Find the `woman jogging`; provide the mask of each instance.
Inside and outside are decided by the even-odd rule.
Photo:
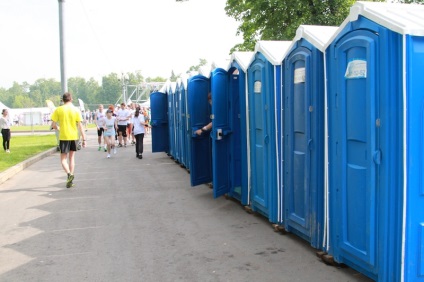
[[[112,116],[113,112],[110,108],[106,112],[106,116],[103,123],[104,125],[103,130],[104,128],[104,136],[107,146],[107,151],[108,153],[107,158],[108,158],[112,157],[110,155],[112,148],[115,155],[116,153],[115,142],[114,138],[115,138],[116,131],[118,127],[116,117]]]

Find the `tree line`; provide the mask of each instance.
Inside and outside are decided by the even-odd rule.
[[[62,95],[61,82],[54,79],[39,78],[32,84],[25,82],[22,83],[14,82],[12,87],[8,89],[0,88],[0,101],[10,108],[46,107],[46,100],[51,100],[55,105],[59,105]],[[80,77],[73,77],[68,79],[68,91],[72,93],[75,101],[79,98],[87,104],[114,104],[121,97],[123,86],[122,76],[115,73],[110,74],[102,77],[101,84],[93,78],[87,79]],[[125,83],[129,85],[139,85],[145,82],[163,82],[167,79],[160,77],[143,79],[145,78],[138,72],[136,73],[127,73]]]

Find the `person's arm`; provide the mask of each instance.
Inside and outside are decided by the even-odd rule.
[[[85,147],[86,147],[86,137],[84,131],[83,125],[82,125],[81,121],[78,121],[77,124],[80,131],[81,135],[83,139],[82,146]]]
[[[51,128],[57,130],[58,130],[58,127],[56,122],[54,121],[52,121],[51,124]]]
[[[200,129],[196,130],[195,133],[200,136],[203,132],[206,132],[211,130],[212,128],[212,122],[210,122],[210,123]]]

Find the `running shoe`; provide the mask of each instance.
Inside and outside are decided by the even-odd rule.
[[[7,148],[6,153],[10,153],[10,150],[8,149]]]
[[[116,147],[113,148],[113,153],[116,154],[117,152]]]
[[[111,157],[109,153],[107,156],[107,158],[110,158]]]
[[[101,151],[101,146],[99,146],[98,151]]]
[[[66,184],[66,188],[70,188],[74,186],[73,182],[74,178],[74,175],[69,173],[68,174],[67,182]]]
[[[122,144],[120,143],[119,142],[118,147],[122,147]]]

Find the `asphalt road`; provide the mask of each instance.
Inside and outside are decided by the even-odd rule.
[[[189,174],[163,153],[151,153],[150,136],[145,137],[145,151],[143,160],[135,158],[134,146],[119,148],[118,153],[106,160],[106,153],[97,151],[95,130],[88,130],[88,147],[78,152],[74,188],[65,189],[66,176],[60,166],[58,153],[52,154],[23,170],[0,186],[0,281],[227,281],[371,281],[350,268],[338,268],[323,264],[308,243],[291,234],[285,235],[275,232],[267,220],[261,216],[247,213],[238,202],[223,198],[213,199],[212,190],[206,185],[190,187]]]

